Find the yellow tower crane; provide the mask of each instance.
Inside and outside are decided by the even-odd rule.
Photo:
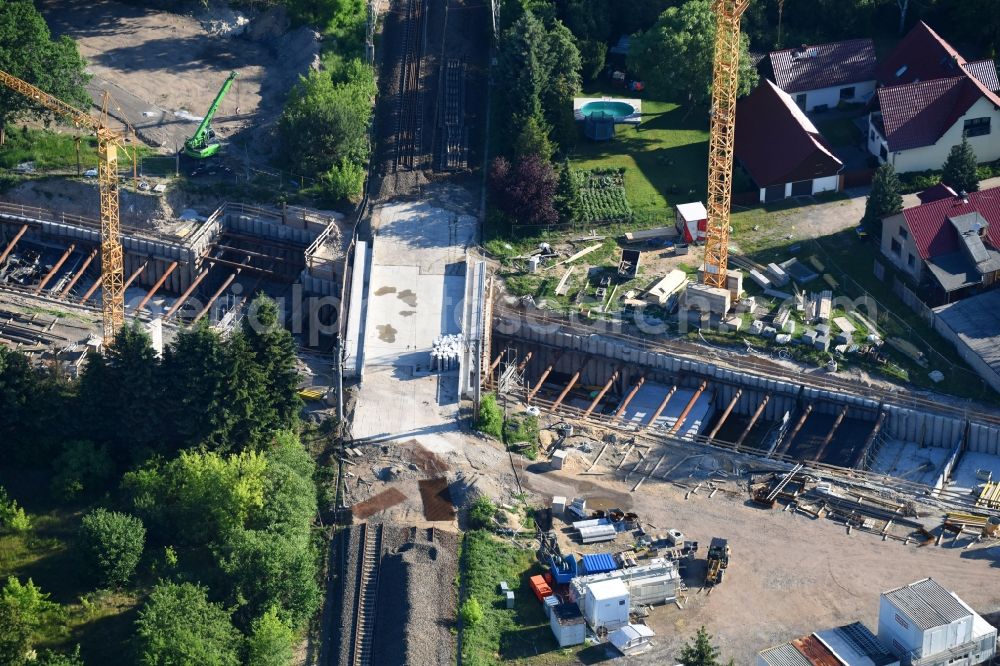
[[[727,288],[727,269],[734,148],[735,123],[740,44],[740,19],[751,0],[714,0],[713,4],[717,25],[714,52],[711,118],[710,129],[707,210],[708,216],[706,233],[704,283],[712,287]]]
[[[127,153],[122,134],[109,126],[107,109],[109,98],[105,92],[101,117],[95,118],[28,83],[0,69],[0,83],[28,98],[37,104],[70,121],[75,125],[95,132],[98,139],[99,164],[98,171],[100,198],[102,307],[103,335],[105,345],[110,344],[124,323],[124,297],[123,252],[120,240],[119,205],[118,147]]]

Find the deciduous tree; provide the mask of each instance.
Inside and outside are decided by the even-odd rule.
[[[490,174],[490,186],[495,205],[517,224],[540,226],[551,225],[558,222],[559,216],[554,206],[554,198],[557,181],[557,177],[550,163],[536,155],[529,155],[512,166],[506,159],[499,157],[494,160]]]
[[[99,508],[83,517],[80,532],[80,545],[82,556],[92,576],[101,586],[118,587],[125,585],[133,575],[142,555],[145,543],[145,529],[140,519],[130,515]]]
[[[0,4],[0,69],[32,84],[73,106],[85,110],[91,106],[92,100],[85,86],[90,77],[85,72],[85,62],[80,56],[75,41],[65,36],[53,41],[44,19],[30,0],[7,0]],[[43,116],[49,113],[20,94],[0,85],[0,146],[4,143],[6,126],[18,117],[25,115]]]
[[[229,613],[220,606],[209,601],[206,588],[190,583],[161,582],[152,591],[136,622],[139,662],[144,666],[236,666],[240,663],[239,654],[241,639],[239,632],[232,625]]]
[[[293,648],[295,637],[294,630],[280,619],[276,608],[272,608],[253,623],[251,634],[248,640],[248,655],[247,662],[248,666],[286,666],[294,656]]]
[[[652,27],[633,38],[629,58],[629,67],[643,79],[650,90],[673,101],[698,105],[708,104],[711,96],[712,72],[716,26],[716,19],[709,0],[689,0],[684,5],[667,8]],[[740,59],[738,77],[739,95],[747,94],[754,88],[759,78],[749,56],[749,38],[743,33],[740,44]]]

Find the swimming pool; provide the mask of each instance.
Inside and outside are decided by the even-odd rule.
[[[594,101],[586,103],[578,110],[582,116],[587,117],[597,113],[603,113],[612,116],[617,120],[623,119],[636,113],[636,109],[629,103],[617,101]]]

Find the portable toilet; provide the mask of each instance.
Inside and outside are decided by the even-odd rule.
[[[593,582],[588,584],[585,592],[584,616],[587,622],[595,631],[601,628],[605,628],[610,631],[616,629],[629,623],[630,595],[628,588],[620,578],[613,578]]]
[[[505,594],[506,609],[513,609],[515,604],[515,594],[513,590],[507,590]]]

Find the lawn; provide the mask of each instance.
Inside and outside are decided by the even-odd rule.
[[[5,582],[9,576],[17,576],[23,584],[30,578],[53,601],[61,605],[59,616],[51,618],[42,631],[41,647],[69,650],[79,643],[86,663],[102,664],[121,663],[123,651],[133,633],[133,626],[141,596],[127,591],[113,592],[109,591],[95,592],[87,585],[72,548],[84,509],[72,510],[57,508],[49,498],[47,473],[28,470],[0,470],[0,485],[25,508],[32,522],[32,529],[24,534],[0,533],[0,581]]]
[[[462,581],[468,597],[475,597],[483,610],[483,620],[472,626],[463,626],[461,635],[462,663],[471,666],[481,666],[504,663],[543,665],[571,663],[575,660],[571,649],[560,650],[552,634],[542,606],[529,590],[528,581],[530,576],[540,574],[542,570],[531,549],[520,549],[481,530],[466,533],[462,551]],[[498,588],[500,580],[505,580],[515,592],[515,609],[507,610]]]
[[[851,118],[839,118],[815,123],[818,129],[831,146],[855,146],[859,144],[863,138],[860,130]]]

